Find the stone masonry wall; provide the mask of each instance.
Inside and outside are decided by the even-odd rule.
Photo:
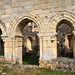
[[[4,55],[6,59],[10,59],[10,57],[16,62],[17,58],[20,64],[22,64],[22,35],[18,34],[20,33],[20,29],[24,23],[20,23],[23,22],[25,22],[30,20],[34,21],[37,25],[38,26],[39,34],[38,34],[40,42],[40,60],[51,60],[52,58],[56,58],[57,56],[57,50],[56,52],[57,47],[55,46],[57,46],[56,42],[57,40],[55,36],[56,36],[56,27],[58,26],[56,26],[60,20],[65,19],[71,22],[73,27],[73,32],[75,29],[75,16],[74,18],[75,12],[75,0],[0,0],[0,27],[5,34],[2,34],[2,37],[5,43],[4,47],[5,47],[4,51]],[[74,57],[75,55],[75,50],[74,52]],[[10,43],[12,44],[9,44]]]
[[[66,72],[66,71],[71,72],[75,72],[75,59],[71,58],[59,57],[57,59],[53,59],[49,61],[39,61],[43,63],[42,64],[41,63],[39,67],[44,67],[49,69],[58,70]]]
[[[49,21],[52,17],[53,16],[57,13],[61,11],[68,11],[74,13],[75,11],[75,0],[34,0],[36,1],[32,0],[0,0],[0,20],[1,20],[5,23],[7,30],[8,35],[9,33],[8,37],[10,34],[10,30],[11,32],[10,28],[12,27],[12,24],[13,26],[12,21],[14,21],[16,17],[17,20],[19,17],[23,17],[24,16],[30,14],[36,15],[40,17],[44,23],[45,28],[44,29],[46,32],[47,30],[47,26]]]

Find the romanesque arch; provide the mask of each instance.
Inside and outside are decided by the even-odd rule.
[[[53,16],[49,22],[49,25],[48,26],[50,30],[47,31],[52,32],[56,32],[56,30],[58,23],[62,20],[66,20],[71,23],[72,23],[72,26],[75,27],[75,19],[74,21],[75,18],[73,13],[67,11],[61,12],[63,11],[60,12]]]
[[[58,35],[56,31],[57,31],[57,27],[58,28],[60,24],[64,23],[68,24],[71,28],[74,35],[74,29],[75,31],[74,27],[75,29],[75,18],[73,13],[69,12],[68,12],[64,11],[66,12],[62,12],[56,13],[58,14],[51,18],[53,19],[50,20],[49,27],[50,30],[48,31],[51,32],[51,41],[52,39],[51,45],[51,49],[54,51],[52,52],[55,57],[56,55],[55,59],[57,56],[57,35]],[[73,52],[74,56],[75,58],[75,52],[74,45],[74,41],[73,43],[73,50],[74,54]]]
[[[0,19],[0,28],[2,31],[2,35],[7,35],[7,30],[5,25]]]
[[[37,25],[38,31],[39,32],[43,31],[41,30],[41,26],[39,25],[43,25],[39,22],[41,21],[36,20],[36,17],[35,19],[30,17],[26,17],[28,16],[24,17],[23,17],[18,20],[16,24],[15,22],[15,26],[13,25],[14,28],[13,29],[14,31],[13,32],[14,38],[13,39],[15,44],[13,44],[13,48],[15,49],[12,49],[17,51],[13,51],[13,58],[15,62],[18,61],[21,65],[22,63],[22,33],[23,29],[29,22],[33,22]],[[16,41],[16,42],[15,43],[15,41]],[[21,52],[18,52],[19,51]],[[15,58],[16,58],[16,59],[15,60]]]
[[[10,29],[11,27],[11,33],[14,34],[12,33],[17,34],[15,33],[19,32],[18,27],[19,24],[26,19],[32,20],[33,21],[37,24],[39,32],[45,32],[44,28],[44,24],[41,18],[37,15],[33,13],[28,14],[30,15],[26,14],[21,16],[22,15],[20,15],[14,19],[11,23],[11,25],[14,25],[9,27]],[[13,33],[12,32],[13,30]],[[13,36],[14,35],[12,35],[12,36]]]

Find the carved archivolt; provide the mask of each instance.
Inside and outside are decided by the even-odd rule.
[[[0,28],[2,31],[2,35],[7,35],[7,30],[5,25],[0,19]]]
[[[65,12],[60,12],[53,16],[49,22],[48,27],[49,28],[48,32],[56,32],[56,30],[58,26],[59,23],[62,22],[69,23],[68,26],[69,24],[73,31],[75,27],[75,16],[74,18],[75,13],[74,15],[73,13],[64,11]]]

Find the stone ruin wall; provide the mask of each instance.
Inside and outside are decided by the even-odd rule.
[[[1,28],[3,35],[2,33],[2,38],[5,43],[4,48],[4,54],[5,60],[8,60],[14,62],[18,61],[21,65],[22,63],[22,41],[21,34],[19,34],[21,29],[22,29],[20,23],[21,22],[25,19],[29,19],[34,21],[34,23],[35,21],[38,27],[39,33],[40,34],[38,34],[40,42],[39,41],[40,45],[40,54],[39,63],[43,64],[42,60],[43,61],[46,60],[44,61],[50,60],[54,58],[57,58],[57,52],[56,37],[55,38],[56,34],[56,29],[58,22],[64,19],[72,23],[73,28],[74,26],[73,32],[75,29],[75,16],[74,18],[75,14],[75,0],[0,0],[0,24],[1,22],[0,27]],[[74,52],[74,58],[75,56],[75,51]],[[73,48],[75,49],[75,47]],[[42,66],[41,64],[40,66]],[[74,33],[75,35],[75,32]]]
[[[7,29],[7,32],[8,36],[12,33],[13,35],[12,31],[11,33],[8,33],[12,30],[9,28],[13,28],[12,27],[14,20],[16,20],[23,17],[23,16],[30,15],[30,14],[34,16],[35,15],[39,16],[41,19],[42,21],[43,19],[44,26],[46,26],[46,27],[43,28],[47,28],[45,29],[43,30],[46,31],[48,30],[47,27],[47,26],[49,22],[52,17],[58,13],[61,12],[65,11],[74,13],[75,11],[74,7],[75,5],[75,0],[34,0],[36,1],[32,0],[0,0],[0,19],[3,23],[4,22],[5,25]]]

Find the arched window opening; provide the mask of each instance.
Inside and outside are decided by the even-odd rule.
[[[33,42],[32,44],[33,41],[31,37],[28,37],[26,40],[26,45],[27,49],[26,52],[32,51],[33,47]]]
[[[67,24],[63,22],[57,27],[57,34],[58,32],[57,41],[57,56],[60,57],[73,57],[73,39],[72,28]]]

